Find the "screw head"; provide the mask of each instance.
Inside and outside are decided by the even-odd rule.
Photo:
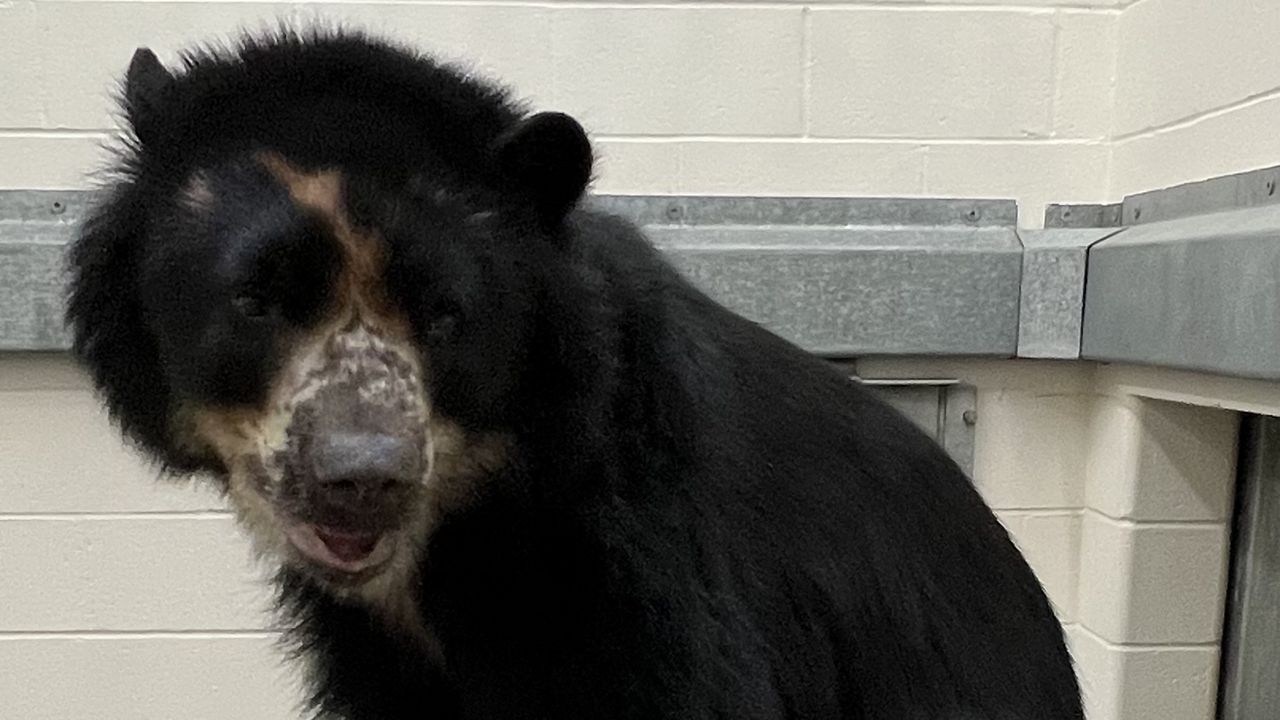
[[[969,409],[971,410],[965,410],[962,414],[962,419],[965,425],[972,426],[976,425],[977,419],[977,415],[976,410]]]
[[[682,208],[676,204],[672,204],[667,206],[665,213],[666,217],[670,220],[677,220],[681,218],[683,214]]]
[[[51,213],[56,215],[64,213],[66,208],[64,204],[60,201],[54,201],[51,206]]]
[[[975,208],[971,208],[965,214],[965,218],[971,222],[975,222],[982,216],[979,210]]]

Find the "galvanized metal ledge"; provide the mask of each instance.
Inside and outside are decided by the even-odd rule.
[[[1089,252],[1082,340],[1082,358],[1183,369],[1244,378],[1280,380],[1280,205],[1263,205],[1136,225],[1093,246]]]
[[[833,357],[869,355],[950,355],[1012,357],[1017,353],[1020,306],[1028,302],[1023,282],[1023,247],[1015,228],[1017,205],[1007,200],[964,200],[597,196],[588,200],[592,206],[628,217],[644,226],[655,244],[698,285],[722,303],[816,353]],[[65,280],[62,254],[92,198],[76,192],[0,191],[0,351],[63,350],[69,341],[61,321]]]
[[[815,353],[834,358],[869,356],[956,356],[1050,358],[1124,362],[1280,381],[1280,209],[1274,189],[1278,171],[1270,169],[1137,195],[1116,206],[1050,208],[1065,221],[1045,230],[1015,230],[1016,206],[1011,200],[966,200],[596,196],[589,204],[636,220],[678,267],[714,298]],[[0,191],[0,351],[61,351],[68,346],[61,320],[65,283],[62,255],[91,197],[82,192]]]

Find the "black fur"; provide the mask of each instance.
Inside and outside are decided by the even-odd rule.
[[[343,718],[582,718],[932,720],[1080,720],[1083,711],[1061,630],[1037,580],[961,470],[926,435],[825,363],[721,307],[684,281],[630,224],[574,206],[590,174],[589,146],[575,123],[561,116],[527,116],[500,90],[403,50],[350,33],[281,33],[228,51],[193,53],[174,77],[146,69],[147,91],[127,97],[134,134],[112,194],[89,220],[74,250],[70,318],[77,348],[126,434],[174,469],[223,472],[217,461],[178,447],[170,419],[180,398],[251,403],[274,367],[278,333],[307,324],[307,306],[249,321],[217,310],[242,291],[236,268],[271,258],[277,297],[323,282],[329,263],[286,240],[302,220],[257,185],[245,154],[271,149],[306,167],[339,167],[349,179],[349,210],[361,225],[377,228],[392,250],[386,285],[408,314],[433,371],[430,391],[439,410],[469,429],[506,431],[516,439],[511,461],[471,508],[448,518],[430,537],[421,561],[420,606],[445,655],[442,665],[408,636],[389,630],[363,608],[336,600],[293,569],[280,574],[281,604],[296,624],[292,639],[314,666],[314,709]],[[197,169],[256,233],[198,223],[184,215],[177,195]]]

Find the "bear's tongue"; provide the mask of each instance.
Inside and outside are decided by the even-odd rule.
[[[315,526],[316,535],[333,555],[342,561],[351,562],[362,560],[371,554],[376,546],[380,536],[376,533],[364,531],[354,531],[325,527]]]

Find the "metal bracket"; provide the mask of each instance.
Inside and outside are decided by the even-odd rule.
[[[851,375],[853,380],[862,384],[931,436],[956,462],[969,477],[973,476],[977,414],[977,393],[975,387],[952,379],[930,379],[922,378],[870,380]]]

